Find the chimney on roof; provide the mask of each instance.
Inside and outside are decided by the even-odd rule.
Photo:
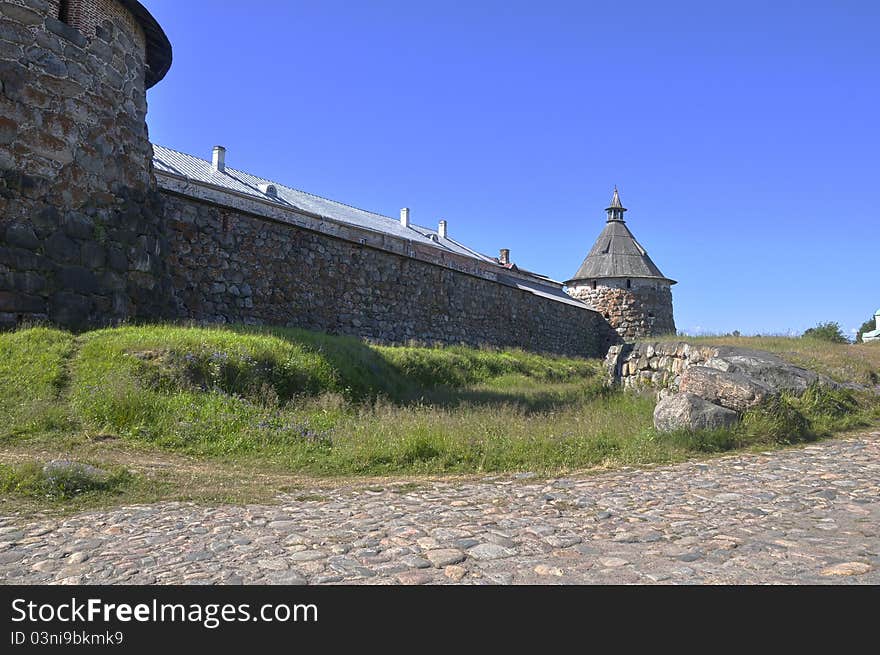
[[[447,220],[440,220],[438,227],[438,234],[440,238],[447,238]]]
[[[218,145],[213,148],[212,167],[215,171],[221,172],[225,172],[225,162],[226,148]]]
[[[510,262],[510,249],[500,249],[499,263],[503,265],[508,265]]]
[[[410,208],[402,208],[400,211],[400,221],[401,225],[405,228],[409,228],[410,224]]]

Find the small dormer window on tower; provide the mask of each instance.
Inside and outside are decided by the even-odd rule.
[[[277,190],[276,186],[272,184],[266,183],[260,183],[259,186],[260,190],[267,196],[274,198],[278,198]]]

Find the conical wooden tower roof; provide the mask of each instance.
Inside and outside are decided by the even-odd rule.
[[[579,281],[606,278],[650,278],[661,279],[671,284],[677,283],[664,276],[648,255],[646,251],[637,241],[626,225],[622,215],[627,210],[622,206],[616,186],[610,206],[606,209],[608,216],[606,224],[589,253],[574,276],[565,284],[570,285]]]

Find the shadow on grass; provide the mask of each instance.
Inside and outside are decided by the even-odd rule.
[[[269,335],[294,344],[302,346],[323,356],[346,382],[346,393],[354,400],[374,399],[380,394],[394,400],[417,393],[419,388],[413,380],[409,380],[394,366],[377,351],[357,338],[313,332],[296,328],[285,328],[265,326],[230,325],[223,327],[232,332],[248,335]]]
[[[421,356],[402,363],[393,362],[380,350],[356,338],[312,332],[295,328],[283,328],[260,326],[232,325],[225,328],[238,334],[269,335],[304,347],[323,356],[345,382],[344,394],[354,401],[369,401],[383,397],[398,406],[423,405],[445,408],[472,406],[512,405],[527,413],[543,412],[604,396],[612,392],[601,383],[598,375],[584,376],[561,376],[565,383],[557,389],[546,390],[547,380],[522,375],[521,383],[503,389],[481,388],[479,379],[484,372],[471,369],[485,364],[470,362],[452,347],[442,349],[420,348]],[[484,351],[489,358],[493,354],[503,358],[503,351],[488,349]]]
[[[528,389],[495,390],[491,389],[458,389],[445,387],[428,390],[419,396],[401,399],[399,404],[404,405],[417,404],[447,409],[454,409],[465,406],[472,407],[506,405],[515,407],[526,414],[541,413],[569,407],[590,400],[605,397],[612,394],[612,390],[597,383],[552,391],[540,391]]]

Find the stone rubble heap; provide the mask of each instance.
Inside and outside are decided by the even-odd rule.
[[[793,365],[770,353],[731,346],[695,346],[682,342],[619,344],[611,348],[606,358],[606,365],[612,382],[633,390],[657,389],[659,401],[654,412],[654,427],[662,432],[680,429],[697,430],[730,427],[738,422],[742,413],[784,392],[801,395],[813,384],[837,386],[832,380],[815,372]]]

